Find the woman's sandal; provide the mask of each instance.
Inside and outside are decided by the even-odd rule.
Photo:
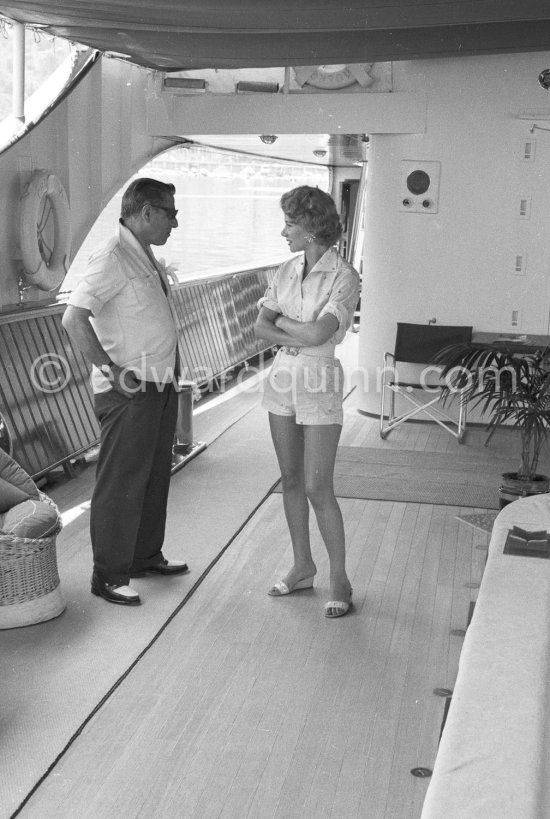
[[[299,590],[309,589],[313,587],[314,576],[310,576],[299,581],[290,587],[282,580],[278,582],[268,590],[268,594],[272,596],[282,596],[287,595]]]
[[[349,598],[348,602],[340,601],[329,601],[325,604],[324,611],[325,617],[334,619],[335,618],[343,616],[348,613],[351,603],[352,594],[353,590],[350,588]]]

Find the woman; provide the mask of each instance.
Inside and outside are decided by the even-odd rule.
[[[333,478],[335,459],[343,421],[343,372],[339,361],[334,356],[335,346],[342,341],[352,321],[360,290],[359,273],[332,247],[342,234],[342,227],[333,199],[318,188],[300,186],[283,195],[280,201],[286,223],[281,235],[287,240],[291,252],[299,254],[282,264],[273,282],[260,302],[260,312],[255,327],[256,337],[281,346],[275,358],[261,404],[269,411],[270,429],[281,472],[284,510],[289,527],[295,563],[284,577],[269,590],[270,595],[279,596],[312,587],[316,568],[311,552],[309,530],[309,502],[313,507],[330,562],[330,600],[325,606],[325,616],[333,618],[345,615],[349,611],[352,589],[345,569],[345,539],[342,515],[334,493]]]

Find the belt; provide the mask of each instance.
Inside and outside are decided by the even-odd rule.
[[[315,348],[301,348],[291,347],[284,345],[279,348],[279,351],[287,355],[294,356],[300,355],[321,360],[335,360],[334,352],[334,348],[322,350],[322,349],[315,350]]]

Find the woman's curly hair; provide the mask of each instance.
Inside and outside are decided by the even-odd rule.
[[[319,242],[328,246],[334,245],[342,235],[343,229],[334,201],[330,195],[318,188],[302,185],[287,192],[281,197],[280,204],[285,216],[310,232]]]

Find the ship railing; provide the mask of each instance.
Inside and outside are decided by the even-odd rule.
[[[57,301],[53,304],[18,307],[0,313],[0,426],[3,438],[9,441],[12,456],[35,479],[58,467],[69,463],[97,445],[100,431],[93,410],[89,363],[73,345],[61,326],[65,304]],[[272,280],[279,264],[274,264],[173,284],[172,292],[177,319],[183,378],[196,383],[199,388],[209,385],[232,369],[270,350],[272,346],[255,338],[253,328],[257,313],[257,302]]]

